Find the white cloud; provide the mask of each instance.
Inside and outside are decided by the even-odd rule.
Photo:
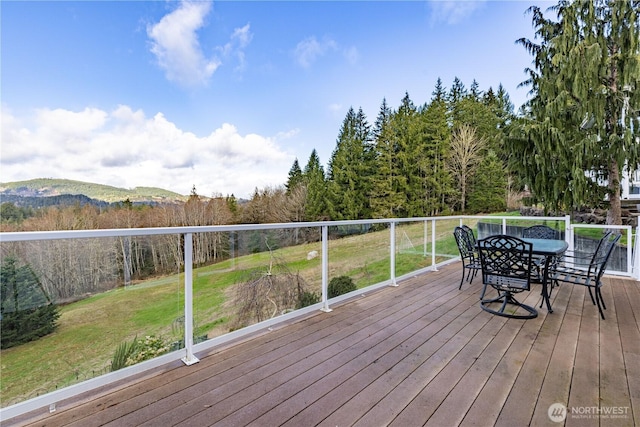
[[[237,197],[249,197],[255,188],[270,185],[283,185],[286,181],[286,175],[294,157],[280,148],[278,142],[294,135],[296,131],[283,131],[273,138],[254,134],[241,135],[232,124],[224,124],[203,138],[179,128],[161,113],[149,118],[141,110],[133,111],[129,106],[120,106],[111,112],[89,109],[79,112],[64,110],[40,110],[28,121],[15,116],[8,108],[2,107],[1,182],[15,181],[43,177],[74,179],[123,187],[149,186],[160,187],[187,195],[194,184],[199,194],[205,195],[234,193]]]
[[[204,20],[211,8],[211,2],[193,1],[183,0],[177,9],[163,17],[157,24],[148,26],[147,33],[151,41],[151,51],[155,54],[161,68],[165,70],[167,79],[185,86],[196,86],[206,84],[221,63],[215,58],[206,58],[202,51],[197,35],[197,31],[204,26]]]
[[[223,46],[218,48],[225,57],[235,57],[238,63],[236,67],[236,71],[243,71],[246,65],[245,54],[244,49],[249,45],[253,38],[253,35],[250,31],[250,25],[248,22],[244,27],[236,28],[231,36],[230,41]]]
[[[477,10],[484,7],[485,0],[476,0],[472,1],[460,0],[437,0],[435,1],[428,1],[432,12],[431,18],[432,22],[442,21],[452,25],[463,21],[470,16]]]
[[[336,50],[337,48],[337,44],[333,39],[326,38],[319,42],[314,35],[298,43],[294,51],[294,56],[298,64],[303,67],[307,68],[320,57],[324,55],[329,51]]]

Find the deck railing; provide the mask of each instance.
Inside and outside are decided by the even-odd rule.
[[[558,228],[573,250],[605,226],[572,224],[567,217],[476,216],[439,217],[246,225],[130,229],[0,233],[1,257],[13,256],[29,266],[40,279],[40,288],[74,302],[64,305],[58,331],[39,340],[2,351],[0,421],[43,407],[55,412],[57,404],[63,400],[179,359],[188,365],[198,362],[197,353],[258,331],[267,330],[276,324],[317,310],[330,311],[337,302],[386,286],[397,286],[403,277],[419,274],[457,260],[458,252],[451,232],[455,226],[464,223],[475,229],[480,237],[497,232],[519,236],[523,227],[542,223]],[[135,338],[169,336],[157,357],[111,372],[112,356],[119,344]],[[614,263],[607,273],[640,279],[640,254],[637,230],[629,226],[607,226],[624,234]],[[171,265],[166,256],[155,253],[154,246],[172,249],[177,260],[173,273],[137,282],[131,272],[131,264],[145,265],[141,258],[153,258],[155,265]],[[330,278],[349,276],[356,282],[357,290],[333,298],[329,297]],[[194,249],[198,260],[202,251],[217,251],[216,263],[194,261]],[[320,298],[304,308],[296,304],[303,291]],[[103,323],[115,318],[125,320],[113,329]],[[68,342],[84,340],[93,342],[82,348]],[[148,253],[139,254],[144,243]],[[20,362],[30,360],[28,367]],[[47,352],[54,360],[47,360]]]

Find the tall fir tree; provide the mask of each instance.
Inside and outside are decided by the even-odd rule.
[[[299,185],[304,183],[304,178],[297,157],[289,170],[287,184],[286,182],[285,186],[287,190],[287,194],[289,194]]]
[[[408,93],[405,93],[400,106],[391,119],[394,143],[396,147],[394,161],[395,167],[398,172],[395,178],[393,192],[403,196],[403,201],[396,213],[400,216],[407,217],[420,216],[421,196],[422,183],[417,160],[419,142],[421,138],[421,131],[418,112]]]
[[[626,1],[597,0],[592,2],[562,0],[552,8],[553,19],[546,18],[538,7],[531,6],[532,21],[539,44],[524,38],[517,41],[534,57],[533,67],[528,69],[529,79],[522,84],[531,86],[531,98],[527,105],[528,119],[512,133],[513,138],[510,149],[515,166],[523,171],[537,200],[552,210],[580,208],[585,205],[594,207],[607,198],[609,204],[607,224],[621,224],[620,179],[623,168],[636,171],[640,166],[640,49],[640,2],[636,0]],[[607,183],[605,188],[599,185],[597,180]]]
[[[443,213],[448,211],[447,198],[451,192],[452,181],[450,173],[446,166],[446,160],[448,156],[449,144],[451,133],[448,125],[446,101],[443,96],[434,96],[433,100],[421,110],[421,116],[424,128],[423,155],[420,164],[424,176],[423,182],[424,214],[429,216]]]
[[[439,102],[443,102],[446,103],[447,99],[446,89],[442,83],[442,81],[440,77],[439,76],[436,82],[434,90],[432,93],[432,97],[431,102],[435,101]]]
[[[337,144],[329,163],[328,174],[328,205],[331,211],[331,218],[337,220],[350,220],[370,217],[371,213],[369,198],[372,189],[371,176],[374,170],[373,163],[373,150],[371,146],[371,130],[361,107],[357,113],[351,107],[344,120],[338,136]]]
[[[395,159],[397,150],[391,122],[393,114],[385,99],[383,100],[373,128],[375,174],[371,177],[372,187],[370,198],[370,203],[373,218],[392,218],[396,216],[399,208],[402,204],[403,196],[397,192],[398,187],[397,181],[399,173]]]
[[[329,219],[329,214],[330,210],[328,205],[327,196],[327,190],[325,173],[316,150],[313,149],[309,159],[303,171],[304,179],[307,189],[305,208],[305,220],[310,221],[324,220]]]

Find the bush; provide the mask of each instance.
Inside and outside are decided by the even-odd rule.
[[[304,291],[299,294],[299,298],[297,306],[298,309],[305,307],[310,306],[319,302],[320,302],[321,298],[317,293],[308,291]]]
[[[332,279],[331,280],[328,286],[328,298],[332,298],[352,291],[355,291],[357,288],[355,284],[351,278],[347,276],[339,276]]]
[[[52,302],[34,271],[28,265],[18,266],[15,258],[9,256],[4,259],[0,271],[0,331],[0,348],[5,349],[35,340],[54,331],[56,327],[56,323],[60,315],[57,306]]]
[[[161,355],[168,352],[170,348],[161,337],[152,336],[146,336],[144,340],[138,340],[136,336],[132,342],[122,342],[117,348],[112,359],[111,366],[111,370],[113,371],[145,361]]]

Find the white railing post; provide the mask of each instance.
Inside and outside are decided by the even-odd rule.
[[[633,278],[640,281],[640,223],[636,228],[635,241],[633,247],[633,255],[632,276]]]
[[[395,259],[396,248],[395,233],[395,227],[396,223],[392,221],[390,224],[390,274],[391,286],[398,286],[396,282],[395,271],[396,266]]]
[[[328,307],[328,226],[324,224],[321,228],[322,232],[322,298],[323,306],[320,311],[329,312],[333,311]]]
[[[502,234],[506,235],[507,233],[507,227],[506,218],[503,217],[502,220]]]
[[[436,259],[436,220],[432,218],[432,243],[431,241],[432,246],[431,250],[432,254],[432,262],[431,266],[433,271],[439,271],[437,270]]]
[[[184,288],[185,296],[184,305],[184,339],[186,355],[182,360],[186,365],[191,365],[200,361],[193,353],[193,273],[193,233],[184,233]]]
[[[423,222],[424,225],[423,230],[423,255],[426,259],[427,253],[427,248],[428,228],[428,222],[429,221],[425,220]]]

